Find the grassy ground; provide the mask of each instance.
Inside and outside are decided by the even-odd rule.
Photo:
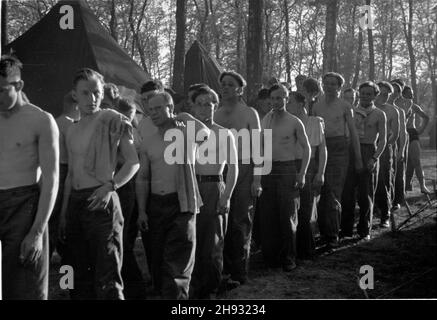
[[[320,252],[314,261],[302,263],[291,273],[285,273],[280,269],[269,269],[264,266],[260,252],[251,255],[250,278],[248,283],[236,289],[224,293],[216,299],[320,299],[379,298],[437,298],[437,243],[436,206],[434,201],[433,207],[429,207],[411,221],[399,232],[379,228],[379,217],[374,217],[373,223],[372,240],[363,244],[354,239],[341,243],[341,247],[333,253]],[[50,299],[68,299],[68,292],[59,289],[59,264],[54,263],[51,270],[50,283]],[[437,180],[436,165],[436,151],[426,150],[422,154],[422,163],[426,178]],[[364,265],[372,266],[374,271],[374,289],[364,291],[358,286],[359,268]],[[414,191],[407,194],[407,199],[413,213],[426,204],[426,198],[418,192],[418,183],[415,177],[413,183]],[[395,213],[398,226],[410,216],[405,207]],[[138,239],[136,250],[140,265],[145,267],[145,259]],[[151,281],[146,267],[144,268],[145,280]],[[432,181],[428,180],[427,185],[432,189]]]

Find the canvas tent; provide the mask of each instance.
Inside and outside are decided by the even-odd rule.
[[[223,70],[216,60],[208,54],[207,50],[196,40],[187,52],[185,58],[184,83],[184,89],[186,94],[190,85],[197,83],[205,83],[218,93],[220,89],[218,78]]]
[[[13,52],[23,63],[23,79],[25,83],[23,90],[31,102],[56,116],[62,112],[62,98],[72,87],[72,81],[75,73],[79,68],[88,67],[100,72],[105,77],[105,81],[113,83],[117,85],[136,90],[150,78],[146,71],[142,70],[117,43],[99,22],[86,3],[82,0],[59,1],[38,23],[6,47],[6,52]],[[73,10],[74,29],[61,29],[61,20],[66,14],[65,8]]]

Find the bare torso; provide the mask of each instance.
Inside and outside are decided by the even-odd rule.
[[[208,141],[200,145],[198,149],[198,160],[196,163],[196,174],[203,175],[221,175],[225,166],[227,157],[225,156],[229,153],[229,149],[227,146],[227,139],[223,139],[223,134],[225,129],[229,135],[231,133],[220,125],[213,124],[210,128],[214,135],[212,133],[209,139],[214,139],[215,134],[215,148],[210,148],[206,149],[206,145],[203,145],[209,142]],[[201,160],[205,159],[203,163],[199,161],[199,156]]]
[[[324,96],[314,105],[313,109],[313,113],[315,116],[319,116],[323,118],[325,125],[325,136],[328,138],[332,137],[347,136],[346,123],[346,111],[351,109],[349,104],[343,100],[336,97],[332,102],[328,103],[326,101],[326,97]]]
[[[49,115],[34,105],[26,105],[21,107],[17,112],[13,113],[10,117],[6,118],[0,116],[0,189],[4,190],[6,189],[30,185],[37,183],[40,175],[39,168],[38,143],[41,121]]]
[[[228,129],[233,129],[238,132],[242,129],[248,129],[250,135],[252,129],[259,130],[259,125],[258,114],[254,109],[243,104],[239,103],[235,108],[230,109],[223,105],[215,112],[214,117],[215,122],[221,126]],[[249,160],[247,159],[248,150],[243,151],[243,148],[248,148],[248,146],[243,145],[241,139],[237,139],[238,137],[234,135],[236,140],[238,155],[238,159],[242,161]],[[258,124],[254,123],[258,122]]]
[[[177,192],[177,187],[176,183],[178,166],[175,164],[168,164],[164,157],[165,149],[173,142],[164,141],[164,139],[158,132],[145,138],[143,145],[145,149],[144,150],[150,162],[151,182],[151,193],[162,195]]]
[[[86,155],[91,138],[95,130],[99,113],[98,111],[96,114],[87,117],[83,117],[79,122],[72,125],[67,134],[66,145],[67,143],[67,149],[71,157],[71,161],[69,161],[69,167],[72,173],[71,180],[73,189],[81,189],[95,187],[103,184],[95,178],[88,174],[84,168],[84,164]]]
[[[298,118],[292,115],[286,111],[279,113],[274,112],[270,125],[267,124],[267,121],[263,121],[263,128],[272,129],[272,161],[284,161],[295,160],[299,158],[297,150],[297,142],[296,123],[299,121]],[[266,120],[268,118],[263,118]]]
[[[69,129],[71,125],[73,125],[74,121],[73,119],[64,115],[59,116],[61,117],[56,118],[56,122],[58,126],[59,132],[59,141],[60,151],[59,162],[62,164],[67,164],[68,162],[68,153],[66,148],[65,141],[68,130]]]
[[[383,111],[382,111],[377,108],[376,108],[366,117],[365,121],[364,132],[364,136],[360,138],[360,143],[365,144],[376,144],[378,136],[379,136],[379,130],[381,123],[385,121],[385,119]]]
[[[391,105],[386,103],[378,108],[384,112],[386,116],[387,122],[387,138],[389,135],[393,135],[395,134],[393,131],[395,127],[395,123],[398,121],[399,117],[398,111],[395,107]]]

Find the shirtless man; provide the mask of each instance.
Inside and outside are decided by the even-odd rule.
[[[354,163],[356,170],[361,170],[363,166],[361,159],[361,155],[357,131],[353,122],[352,110],[349,104],[338,97],[344,82],[343,77],[336,73],[331,72],[324,75],[322,81],[325,95],[320,98],[313,108],[313,115],[323,118],[325,123],[325,133],[328,156],[325,174],[325,183],[321,190],[321,196],[318,208],[318,219],[321,237],[329,247],[337,247],[342,209],[341,208],[341,199],[348,166],[349,152],[349,144],[347,136],[347,128],[349,131],[355,161]]]
[[[203,153],[200,149],[196,166],[196,172],[199,189],[203,203],[196,221],[196,254],[194,270],[192,276],[190,298],[205,299],[219,287],[222,279],[224,239],[226,232],[231,198],[238,176],[238,162],[236,146],[234,137],[229,130],[217,125],[214,121],[214,112],[218,105],[214,101],[218,101],[218,96],[214,91],[208,88],[200,88],[193,94],[192,98],[195,103],[194,111],[196,118],[206,124],[211,131],[210,140],[201,145],[207,147],[209,142],[213,143],[211,149]],[[226,185],[223,180],[223,173],[225,165],[227,164]]]
[[[269,89],[270,97],[273,109],[264,118],[262,122],[263,130],[272,129],[272,160],[272,169],[270,174],[262,176],[262,184],[263,190],[260,200],[260,226],[261,246],[265,262],[270,266],[281,266],[285,272],[289,272],[296,268],[296,234],[298,221],[299,199],[299,190],[305,186],[305,176],[309,164],[311,150],[303,123],[296,117],[286,111],[286,104],[288,100],[288,91],[284,85],[274,85]],[[298,145],[303,151],[300,158],[297,151]]]
[[[303,94],[303,83],[308,77],[300,74],[295,77],[296,91],[301,94]]]
[[[117,86],[115,84],[111,83],[105,83],[104,88],[104,96],[101,105],[101,109],[113,109],[116,107],[117,101],[120,97],[119,90]]]
[[[370,80],[361,84],[359,88],[360,105],[355,109],[355,122],[359,135],[362,160],[366,167],[362,170],[357,170],[355,166],[354,155],[351,155],[346,181],[343,192],[342,203],[343,209],[342,213],[341,230],[344,237],[352,237],[355,218],[355,214],[356,194],[358,198],[358,204],[360,208],[360,218],[357,227],[357,231],[360,238],[366,240],[370,240],[370,233],[372,224],[374,197],[378,174],[378,162],[380,157],[384,150],[386,143],[386,125],[387,121],[385,113],[374,105],[375,98],[380,92],[379,87]]]
[[[136,179],[136,189],[138,208],[138,225],[141,231],[149,230],[150,234],[152,255],[152,265],[151,269],[154,288],[164,299],[189,299],[189,287],[194,264],[196,241],[196,215],[199,211],[201,204],[200,196],[194,174],[194,164],[196,143],[203,141],[203,137],[208,137],[210,129],[187,113],[182,113],[177,116],[173,115],[174,107],[171,96],[166,92],[156,92],[149,97],[148,104],[148,112],[158,131],[144,139],[140,150],[141,168]],[[179,142],[184,144],[184,164],[175,163],[166,158],[166,150],[176,142],[163,140],[168,132],[176,131],[183,134],[184,140]],[[196,137],[191,137],[185,127],[178,125],[178,121],[182,121],[187,125],[195,125]]]
[[[305,97],[299,98],[300,94],[296,94],[295,99],[300,102],[295,110],[289,112],[299,118],[305,126],[305,130],[311,147],[311,158],[305,179],[306,181],[304,188],[300,189],[300,206],[298,215],[297,238],[297,250],[298,258],[304,260],[310,260],[314,258],[316,246],[315,243],[315,225],[317,222],[317,204],[320,197],[320,191],[321,187],[324,183],[324,175],[327,159],[327,154],[324,130],[324,122],[322,118],[309,115],[309,110],[311,110],[311,104],[320,93],[321,89],[316,79],[308,78],[303,82],[303,92]],[[298,159],[302,159],[303,155],[302,149],[298,145]]]
[[[77,102],[82,115],[79,122],[70,127],[66,139],[69,163],[69,169],[65,184],[64,201],[61,216],[61,235],[65,234],[65,240],[74,270],[74,287],[71,291],[72,299],[124,299],[121,272],[123,251],[122,240],[123,220],[119,198],[115,191],[129,181],[140,167],[134,145],[131,126],[127,119],[112,109],[101,110],[100,106],[103,96],[104,77],[92,69],[84,68],[77,72],[73,81],[73,97]],[[118,151],[125,161],[123,165],[115,174]]]
[[[247,281],[248,265],[250,252],[251,236],[254,211],[253,213],[254,198],[259,196],[261,192],[261,176],[254,174],[254,165],[247,153],[249,146],[242,143],[237,140],[239,168],[239,173],[237,183],[231,199],[231,206],[229,216],[228,229],[225,238],[224,261],[224,273],[229,274],[236,285],[243,284]],[[260,123],[258,115],[255,109],[247,106],[241,99],[246,83],[243,77],[237,73],[231,71],[222,73],[219,78],[222,92],[222,99],[220,108],[216,112],[214,117],[217,124],[226,128],[235,130],[238,133],[241,129],[245,129],[251,132],[260,133]]]
[[[262,120],[267,113],[271,111],[271,106],[269,94],[269,90],[265,88],[259,90],[257,97],[256,108],[259,116],[259,119]]]
[[[2,262],[3,296],[4,300],[27,299],[36,300],[47,299],[48,291],[48,239],[47,224],[55,203],[58,186],[58,164],[59,160],[58,129],[52,116],[39,108],[22,100],[21,93],[24,83],[21,77],[21,63],[15,58],[8,56],[2,56],[0,60],[0,239],[2,247]],[[41,189],[38,185],[40,174],[42,179]]]
[[[71,125],[80,119],[80,113],[76,101],[73,99],[71,91],[64,96],[63,103],[63,112],[56,120],[59,131],[59,186],[55,206],[49,221],[49,258],[52,257],[53,251],[56,249],[59,255],[64,259],[66,254],[64,245],[58,241],[59,218],[62,208],[64,189],[64,185],[68,171],[68,156],[65,141],[66,135]]]
[[[399,136],[397,140],[395,145],[394,158],[394,167],[395,175],[393,185],[394,183],[393,197],[392,195],[393,200],[391,212],[392,212],[400,208],[400,205],[404,202],[405,186],[405,171],[406,153],[408,141],[406,126],[406,114],[404,110],[395,104],[402,92],[402,88],[400,84],[396,81],[392,81],[393,93],[389,98],[388,103],[394,106],[397,110],[399,114]]]
[[[426,186],[420,158],[421,152],[419,137],[425,130],[429,122],[429,117],[422,109],[422,108],[413,102],[413,92],[410,86],[405,86],[405,87],[402,93],[404,99],[408,101],[410,107],[408,108],[407,117],[407,131],[409,135],[408,157],[406,175],[406,190],[411,192],[412,188],[411,181],[415,171],[420,186],[421,192],[427,194],[431,193]],[[419,128],[416,128],[416,116],[422,117],[423,122]]]
[[[399,136],[399,114],[396,107],[387,103],[389,97],[393,92],[393,87],[389,82],[381,81],[378,85],[380,92],[375,101],[375,106],[385,113],[387,120],[387,144],[380,158],[379,165],[378,183],[375,196],[375,204],[380,212],[380,226],[384,228],[390,227],[390,213],[392,201],[391,197],[393,190],[394,173],[393,166],[393,154],[394,146]]]
[[[348,88],[344,90],[342,94],[342,99],[349,103],[352,108],[358,107],[357,106],[358,101],[357,97],[357,93],[355,89],[351,88]]]

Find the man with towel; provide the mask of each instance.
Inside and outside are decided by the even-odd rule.
[[[152,255],[152,279],[155,290],[165,299],[189,299],[189,287],[195,259],[196,235],[196,216],[202,203],[198,189],[194,168],[196,143],[204,141],[209,135],[209,128],[185,112],[174,116],[174,105],[171,95],[166,92],[155,92],[149,96],[147,105],[149,114],[158,131],[144,139],[140,150],[141,168],[137,176],[136,189],[139,215],[138,220],[139,227],[142,231],[149,230],[150,234]],[[176,150],[176,159],[173,157]],[[176,140],[172,141],[173,136]]]
[[[65,241],[71,257],[71,264],[74,270],[74,288],[70,291],[73,299],[124,299],[121,272],[123,251],[122,240],[123,220],[120,203],[116,190],[128,182],[140,167],[133,140],[132,127],[127,118],[116,111],[111,109],[101,110],[100,106],[103,96],[103,76],[91,69],[85,68],[77,72],[73,81],[73,97],[77,102],[82,115],[80,121],[72,125],[67,133],[66,141],[69,169],[65,184],[64,199],[61,215],[61,234],[65,234]],[[124,160],[123,166],[115,173],[117,162],[119,152]]]

